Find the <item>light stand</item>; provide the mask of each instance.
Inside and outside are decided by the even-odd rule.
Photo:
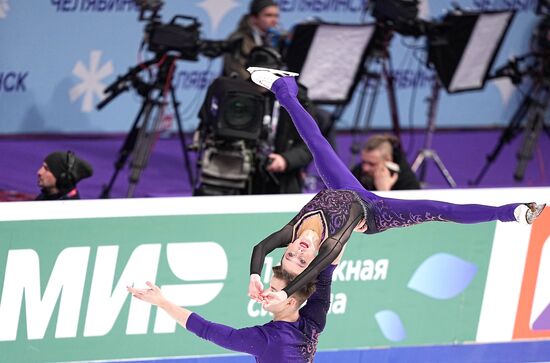
[[[429,99],[428,118],[428,125],[426,131],[423,149],[420,150],[411,167],[412,171],[416,173],[420,166],[423,168],[420,169],[419,180],[423,184],[425,181],[427,170],[427,165],[423,162],[428,159],[432,159],[451,188],[455,188],[457,185],[446,167],[439,156],[436,150],[432,148],[432,139],[435,132],[436,114],[441,86],[439,80],[434,76],[432,87],[432,93]]]
[[[426,25],[428,56],[428,65],[433,67],[437,75],[433,81],[427,116],[427,127],[425,136],[424,147],[419,152],[411,168],[415,172],[421,167],[419,175],[419,181],[424,184],[427,172],[427,165],[423,162],[428,159],[433,160],[450,187],[458,186],[436,151],[432,147],[432,141],[436,128],[436,114],[441,89],[443,85],[449,94],[460,92],[482,89],[487,81],[489,73],[505,35],[514,16],[514,12],[493,12],[485,13],[457,10],[446,15],[441,23]]]
[[[537,143],[541,131],[544,129],[550,137],[550,127],[545,124],[545,116],[549,107],[550,101],[550,93],[548,80],[544,80],[542,84],[538,84],[533,100],[534,101],[527,115],[527,122],[525,126],[523,142],[517,155],[518,163],[514,175],[514,179],[517,181],[522,181],[524,177],[525,171],[528,163],[533,157],[534,149]]]
[[[507,126],[503,131],[494,149],[486,157],[486,162],[477,176],[473,181],[469,181],[469,185],[479,185],[489,168],[494,162],[504,146],[509,143],[523,131],[524,137],[521,147],[517,154],[518,164],[513,176],[516,181],[523,180],[525,171],[528,161],[532,159],[533,151],[541,131],[544,129],[550,138],[550,126],[545,124],[545,116],[550,106],[550,79],[544,73],[544,58],[548,56],[547,54],[528,54],[512,61],[497,72],[498,77],[504,75],[511,77],[514,83],[520,83],[523,76],[519,70],[517,62],[522,61],[528,58],[535,57],[537,64],[527,71],[532,83],[510,120]],[[537,67],[540,73],[536,74]]]
[[[366,97],[371,98],[368,100],[364,130],[369,131],[376,103],[381,82],[385,83],[392,125],[393,134],[400,140],[401,131],[396,97],[394,83],[389,45],[393,35],[391,30],[387,29],[385,25],[381,24],[377,29],[374,38],[372,47],[362,70],[362,76],[361,80],[362,84],[357,106],[351,131],[352,138],[351,153],[355,155],[359,154],[361,146],[356,136],[360,129],[359,125],[361,120]],[[372,65],[377,65],[379,69],[373,70]],[[367,95],[369,87],[371,92]]]
[[[370,129],[380,86],[381,78],[381,73],[375,72],[370,72],[365,69],[363,73],[362,85],[360,89],[359,95],[353,121],[353,125],[351,129],[351,138],[352,140],[350,150],[353,155],[358,155],[361,150],[361,143],[357,136],[362,129],[366,131]],[[365,102],[368,96],[366,116],[364,117],[365,123],[364,127],[359,126],[362,119],[363,109]],[[355,163],[354,158],[352,158],[350,163]],[[354,166],[350,164],[350,168]]]
[[[381,82],[385,81],[394,132],[399,137],[400,131],[390,55],[388,48],[393,32],[384,24],[353,24],[303,23],[295,28],[285,61],[291,71],[300,73],[299,81],[307,87],[310,100],[318,104],[327,104],[336,105],[330,118],[338,120],[350,102],[358,84],[361,84],[351,132],[352,136],[351,152],[357,155],[361,149],[356,137],[359,131],[365,105],[366,105],[366,127],[370,127]]]

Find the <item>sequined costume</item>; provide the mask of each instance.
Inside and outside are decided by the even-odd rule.
[[[391,228],[409,226],[428,221],[437,221],[463,223],[477,223],[498,220],[505,222],[515,220],[514,211],[519,203],[505,205],[496,207],[474,204],[462,205],[430,200],[402,200],[382,197],[364,189],[338,156],[324,137],[313,119],[296,99],[297,86],[293,77],[283,77],[274,82],[272,89],[280,103],[289,113],[298,131],[313,155],[315,164],[322,179],[328,189],[320,192],[281,230],[271,235],[255,246],[251,261],[251,274],[260,274],[265,256],[276,248],[285,247],[296,238],[295,234],[296,228],[308,213],[320,212],[326,222],[325,231],[329,236],[322,242],[318,254],[306,269],[290,284],[284,290],[288,296],[299,289],[302,284],[313,279],[329,264],[336,258],[349,238],[353,229],[364,215],[369,229],[365,233],[371,234],[381,232]]]

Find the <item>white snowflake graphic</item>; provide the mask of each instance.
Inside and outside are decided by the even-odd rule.
[[[81,111],[86,112],[92,112],[94,105],[94,95],[98,97],[100,100],[105,97],[103,93],[106,86],[100,81],[113,73],[113,65],[110,60],[99,68],[100,59],[103,51],[97,50],[92,50],[90,53],[89,64],[89,69],[80,61],[78,61],[72,71],[74,75],[80,78],[82,82],[71,88],[69,94],[71,102],[74,102],[84,94]]]
[[[10,9],[10,7],[8,1],[9,0],[0,0],[0,19],[2,19],[7,17],[7,13]]]
[[[204,0],[197,5],[205,10],[208,14],[211,20],[212,28],[211,30],[213,34],[216,32],[219,25],[221,21],[230,10],[236,7],[240,6],[239,2],[232,0]]]

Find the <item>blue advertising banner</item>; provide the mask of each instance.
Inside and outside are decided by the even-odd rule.
[[[146,23],[138,21],[139,9],[133,0],[55,0],[34,2],[26,1],[0,0],[0,107],[2,114],[0,121],[0,134],[39,133],[108,133],[129,131],[143,99],[134,89],[124,92],[99,112],[95,106],[104,98],[103,90],[132,67],[153,57],[151,53],[140,49]],[[407,37],[397,34],[390,45],[401,126],[422,127],[426,125],[426,105],[423,101],[430,93],[434,71],[426,67],[426,37]],[[522,93],[506,78],[488,82],[484,90],[453,94],[442,93],[437,118],[438,127],[507,125],[509,115],[517,105]],[[521,55],[528,51],[533,32],[541,18],[535,14],[536,0],[462,0],[457,2],[421,0],[419,6],[419,16],[426,20],[438,20],[452,8],[451,2],[469,10],[480,11],[511,9],[517,12],[495,61],[494,69],[505,64],[509,57]],[[201,24],[201,38],[215,40],[224,39],[235,29],[240,18],[248,10],[248,0],[167,0],[160,12],[163,22],[168,22],[176,14],[196,17]],[[198,121],[197,113],[209,84],[220,74],[221,58],[210,60],[202,56],[196,61],[179,60],[174,70],[173,82],[185,131],[195,130]],[[374,21],[365,8],[370,2],[357,0],[280,0],[281,28],[286,32],[302,21],[314,18],[329,22],[352,24]],[[381,87],[371,127],[390,128],[390,114],[385,90]],[[353,126],[355,111],[359,105],[357,91],[338,124],[337,128],[346,129]],[[169,129],[175,128],[173,110],[166,110],[162,127]]]

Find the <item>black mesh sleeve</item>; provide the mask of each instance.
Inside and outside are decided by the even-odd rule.
[[[291,242],[293,230],[293,226],[290,224],[288,224],[280,230],[272,234],[263,240],[254,247],[251,258],[250,270],[250,274],[256,274],[260,275],[263,267],[265,256],[276,248],[287,246]]]
[[[361,219],[363,215],[359,208],[355,208],[355,212],[353,216],[350,217],[345,227],[337,235],[331,236],[326,240],[322,244],[318,254],[304,271],[298,275],[284,290],[289,297],[310,281],[316,279],[320,272],[324,270],[340,253],[343,247],[349,238],[354,228]]]

